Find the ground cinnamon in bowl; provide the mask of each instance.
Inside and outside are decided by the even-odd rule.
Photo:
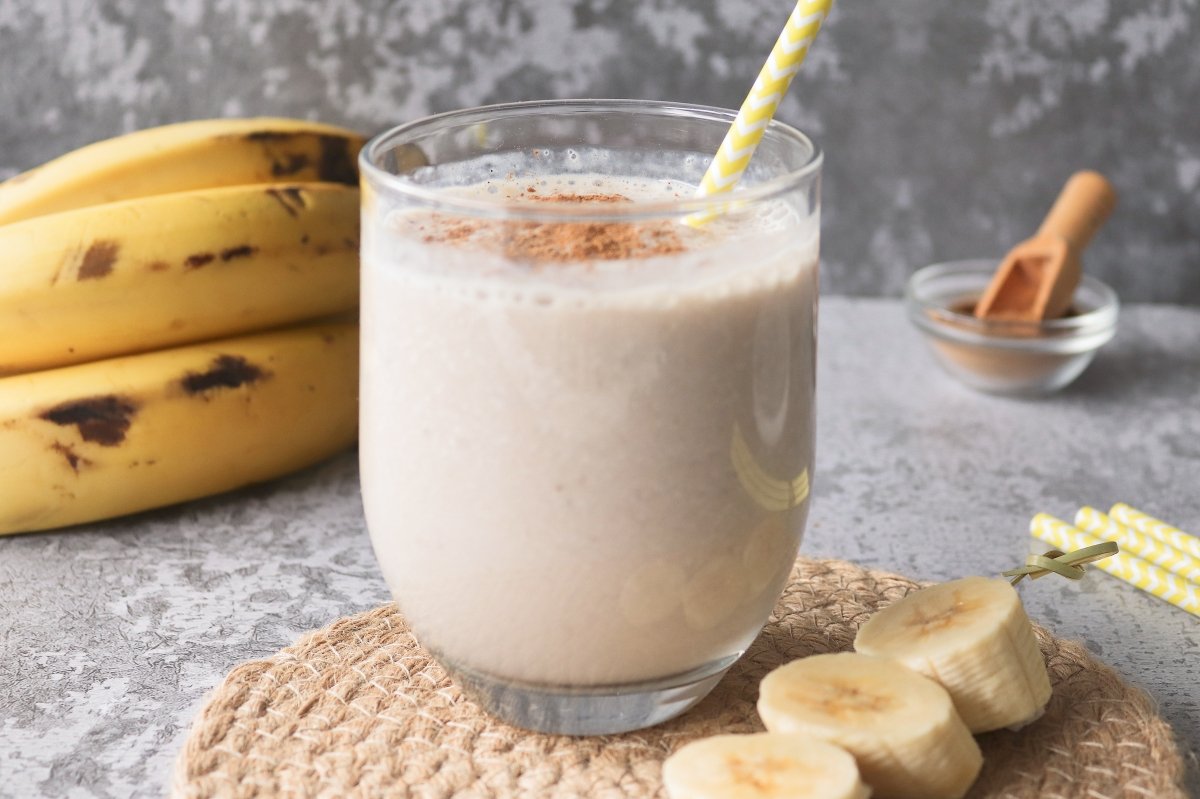
[[[970,387],[989,393],[1031,396],[1048,394],[1067,386],[1089,365],[1098,349],[1114,336],[1118,304],[1113,291],[1095,278],[1084,276],[1075,295],[1072,310],[1065,317],[1037,322],[979,319],[972,313],[994,270],[993,260],[973,260],[934,265],[918,271],[910,278],[905,295],[910,319],[925,336],[935,357],[944,370]]]

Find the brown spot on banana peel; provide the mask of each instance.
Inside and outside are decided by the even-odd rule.
[[[265,154],[271,161],[271,176],[276,177],[290,177],[311,166],[311,157],[306,153],[289,152],[285,149],[296,139],[306,134],[298,131],[291,132],[268,130],[252,131],[242,136],[245,140],[262,145]],[[279,145],[283,146],[283,152],[276,150]]]
[[[105,446],[117,446],[123,442],[139,407],[132,399],[115,395],[103,395],[64,402],[38,414],[38,418],[60,426],[75,426],[83,440]]]
[[[215,260],[216,256],[212,253],[204,252],[206,253],[197,253],[190,255],[185,259],[184,263],[185,269],[195,269],[200,268]]]
[[[71,446],[63,444],[59,442],[54,442],[51,446],[52,450],[62,455],[73,472],[78,473],[81,466],[89,466],[92,462],[88,459],[77,454]]]
[[[146,265],[147,270],[154,272],[167,271],[171,266],[165,261],[157,260],[159,261],[152,261]]]
[[[271,167],[271,173],[273,177],[290,177],[295,175],[311,165],[311,160],[308,155],[301,153],[289,154],[283,157],[273,157]]]
[[[350,141],[346,136],[323,134],[319,136],[320,154],[318,164],[318,176],[321,181],[335,182],[347,185],[358,185],[359,179],[355,157],[356,153],[352,152]]]
[[[291,140],[297,135],[295,132],[268,130],[259,130],[244,134],[244,138],[249,141],[271,143]]]
[[[266,193],[278,202],[290,216],[297,217],[301,209],[307,208],[308,204],[300,187],[291,187],[279,188],[273,187],[266,190]]]
[[[239,258],[246,258],[254,255],[257,251],[256,247],[249,245],[242,245],[221,250],[220,257],[223,262],[227,262]]]
[[[77,280],[81,281],[102,278],[111,273],[119,251],[119,246],[117,242],[110,240],[97,240],[90,245],[83,255],[77,274]]]
[[[187,372],[179,383],[188,396],[202,395],[211,390],[221,388],[236,388],[254,383],[271,377],[271,373],[251,363],[241,356],[221,355],[214,359],[208,369],[202,372]]]
[[[357,252],[359,249],[359,244],[356,240],[349,238],[343,238],[340,243],[336,242],[323,241],[313,244],[306,235],[302,241],[303,245],[307,246],[311,245],[313,254],[318,257],[323,257],[332,253],[351,252]]]
[[[236,259],[249,257],[257,253],[257,248],[250,245],[241,245],[224,249],[219,253],[219,257],[222,262],[228,262]],[[218,255],[210,252],[194,253],[187,257],[184,262],[185,269],[197,269],[205,266],[217,260]]]

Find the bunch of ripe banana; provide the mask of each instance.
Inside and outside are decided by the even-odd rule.
[[[317,461],[351,444],[356,436],[359,197],[356,158],[364,139],[349,130],[297,120],[265,118],[191,122],[155,128],[92,144],[0,184],[0,534],[54,528],[183,501],[271,478]]]
[[[1048,673],[1031,624],[1015,590],[1005,580],[973,577],[925,588],[873,615],[858,631],[854,653],[816,655],[791,662],[772,671],[761,682],[757,710],[768,732],[752,735],[722,735],[687,744],[664,763],[663,778],[671,799],[744,799],[788,796],[798,799],[959,799],[969,791],[982,767],[982,754],[972,734],[1004,728],[1016,729],[1038,719],[1052,695]]]

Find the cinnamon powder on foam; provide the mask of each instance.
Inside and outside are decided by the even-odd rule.
[[[541,222],[522,220],[460,220],[427,228],[422,240],[427,243],[468,243],[499,251],[508,258],[535,263],[630,259],[667,255],[683,252],[686,248],[679,234],[678,226],[670,221],[642,222]],[[523,198],[527,201],[590,204],[627,203],[631,199],[621,194],[585,194],[559,193],[541,195],[531,186]]]

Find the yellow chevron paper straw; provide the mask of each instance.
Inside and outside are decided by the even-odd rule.
[[[1133,555],[1121,553],[1095,563],[1094,566],[1196,616],[1200,616],[1200,589],[1188,581]],[[1099,539],[1047,514],[1037,514],[1030,523],[1030,532],[1036,538],[1061,550],[1076,549],[1101,543]]]
[[[706,196],[731,191],[741,178],[762,137],[830,10],[833,0],[799,0],[703,178],[696,196]],[[717,215],[716,211],[691,214],[685,221],[692,226],[702,225]]]
[[[1200,539],[1146,514],[1139,511],[1124,503],[1115,503],[1109,511],[1110,516],[1119,522],[1165,542],[1177,549],[1194,557],[1200,558]]]
[[[1078,511],[1075,517],[1075,526],[1085,532],[1091,533],[1103,539],[1117,542],[1123,551],[1129,552],[1196,584],[1200,584],[1200,561],[1162,541],[1123,524],[1094,508],[1085,506]]]

